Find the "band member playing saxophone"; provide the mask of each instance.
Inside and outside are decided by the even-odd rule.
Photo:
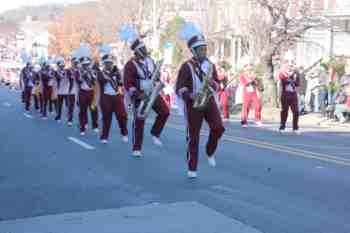
[[[122,40],[130,42],[135,56],[126,63],[124,70],[124,82],[125,88],[129,95],[133,104],[133,155],[137,157],[141,157],[145,119],[151,107],[156,112],[157,116],[151,130],[152,139],[155,144],[160,146],[162,143],[159,138],[169,116],[169,108],[163,98],[159,95],[162,88],[162,84],[160,80],[160,69],[161,63],[155,64],[152,58],[148,56],[148,53],[145,45],[134,29],[128,25],[121,30],[120,35]],[[131,31],[133,33],[127,33]]]
[[[113,114],[115,114],[118,122],[122,137],[122,141],[126,143],[128,142],[127,113],[124,102],[123,84],[122,82],[120,73],[118,69],[113,67],[114,57],[110,54],[104,54],[102,57],[103,66],[104,66],[103,70],[99,71],[97,75],[100,88],[101,97],[100,100],[100,105],[102,112],[102,118],[103,126],[102,133],[100,138],[102,143],[107,143],[112,120]]]
[[[214,156],[217,146],[219,140],[225,130],[223,124],[219,108],[214,96],[215,91],[218,87],[217,73],[214,65],[207,59],[207,46],[204,38],[192,23],[185,23],[180,34],[182,40],[186,40],[187,44],[193,55],[193,58],[183,64],[179,71],[176,83],[176,93],[181,101],[183,101],[184,109],[184,113],[187,123],[187,152],[188,168],[187,177],[192,178],[197,177],[198,151],[201,127],[204,119],[208,123],[210,130],[209,138],[206,147],[206,151],[208,158],[209,165],[215,168],[216,164]]]

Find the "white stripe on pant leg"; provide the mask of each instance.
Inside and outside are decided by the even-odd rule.
[[[96,148],[76,138],[72,137],[68,137],[69,140],[79,145],[88,150],[93,150]]]
[[[136,139],[136,131],[135,133],[136,129],[136,112],[134,104],[132,107],[133,112],[133,116],[132,131],[132,145],[133,143],[132,147],[134,148],[135,143]]]
[[[184,105],[184,111],[186,126],[186,135],[187,151],[187,160],[188,164],[191,158],[190,142],[191,142],[190,134],[189,123],[189,119],[186,103]]]

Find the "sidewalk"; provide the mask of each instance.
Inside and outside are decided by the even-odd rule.
[[[118,209],[112,209],[62,214],[36,217],[31,218],[0,222],[0,232],[7,233],[44,233],[51,232],[74,233],[80,232],[89,233],[194,233],[212,233],[216,232],[221,233],[262,233],[254,228],[244,224],[234,219],[232,219],[205,206],[195,202],[180,202],[171,204],[152,204],[144,206],[129,207]]]
[[[325,118],[320,115],[322,114],[316,113],[309,113],[305,115],[301,115],[299,119],[299,123],[301,127],[306,126],[315,126],[334,129],[336,130],[349,131],[350,133],[350,123],[348,122],[344,124],[342,124],[338,122],[332,122],[332,119],[328,120]],[[275,124],[279,124],[280,120],[280,109],[276,108],[263,108],[262,113],[262,121],[265,122],[270,122]],[[230,117],[234,119],[240,119],[240,113],[235,113],[237,114],[232,114]],[[254,110],[251,110],[250,113],[249,118],[253,120],[254,114]],[[289,122],[292,121],[292,116],[291,112],[289,112],[288,119]]]

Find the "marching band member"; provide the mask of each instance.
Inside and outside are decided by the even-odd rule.
[[[103,127],[102,133],[100,138],[102,143],[107,143],[113,114],[115,114],[118,122],[122,137],[122,141],[126,143],[128,142],[127,117],[128,116],[125,107],[124,102],[123,85],[119,71],[113,67],[114,57],[108,52],[102,56],[102,60],[104,68],[96,74],[99,82],[101,96],[100,101],[100,106],[102,111]]]
[[[293,114],[293,133],[300,134],[299,130],[298,121],[299,117],[298,96],[298,92],[300,84],[300,80],[299,75],[295,68],[295,61],[293,56],[290,51],[285,56],[285,66],[283,70],[279,74],[279,95],[280,97],[282,110],[281,111],[281,120],[279,132],[283,133],[286,127],[286,123],[288,116],[289,106]]]
[[[257,126],[262,126],[261,117],[261,109],[262,111],[261,103],[259,97],[259,92],[258,88],[259,86],[259,82],[256,76],[253,71],[253,65],[250,61],[246,61],[246,64],[244,64],[244,70],[240,77],[240,84],[243,88],[243,104],[241,118],[241,124],[243,128],[247,127],[249,112],[252,103],[254,105],[255,111],[255,122]]]
[[[34,73],[32,64],[29,60],[26,65],[22,70],[20,74],[20,79],[22,82],[24,95],[25,109],[28,112],[30,112],[31,102],[32,93],[33,89],[35,86],[35,73]]]
[[[187,177],[192,178],[198,177],[197,176],[198,151],[201,127],[204,119],[208,123],[210,130],[209,137],[206,146],[206,151],[208,158],[209,165],[215,168],[216,164],[214,156],[217,146],[219,140],[225,130],[223,124],[219,108],[214,96],[215,90],[218,90],[218,80],[215,65],[210,62],[207,57],[207,46],[204,38],[201,32],[197,30],[195,26],[191,23],[185,23],[180,34],[182,40],[186,40],[188,47],[192,53],[193,57],[182,65],[178,74],[176,85],[176,94],[183,100],[184,112],[187,123],[187,152],[188,168]],[[204,99],[201,98],[205,98],[203,106],[196,104]]]
[[[71,55],[71,66],[68,70],[69,81],[68,102],[68,125],[70,128],[73,124],[73,118],[76,100],[77,100],[78,90],[78,82],[80,75],[79,64],[79,60],[77,56],[77,52],[78,51],[74,50]]]
[[[138,108],[142,100],[144,100],[151,91],[153,85],[151,79],[156,69],[156,65],[151,57],[149,57],[148,52],[144,43],[141,39],[136,31],[131,26],[126,26],[120,33],[121,39],[131,43],[131,50],[133,50],[135,56],[127,62],[124,68],[124,82],[125,88],[129,95],[133,104],[133,155],[137,157],[142,156],[141,152],[143,139],[145,119],[138,116]],[[155,100],[152,109],[157,113],[156,119],[151,130],[152,139],[155,145],[161,146],[162,144],[159,138],[169,116],[169,107],[161,96],[159,94]]]
[[[77,80],[79,85],[79,104],[80,110],[79,114],[80,132],[81,136],[85,135],[86,130],[88,126],[88,110],[90,110],[92,121],[92,127],[95,132],[99,132],[98,127],[98,110],[96,106],[93,102],[94,98],[94,87],[97,81],[95,72],[90,67],[92,62],[89,47],[82,44],[79,50],[80,63],[82,66],[80,72],[79,79]]]
[[[71,70],[65,69],[65,63],[64,58],[60,57],[58,57],[56,63],[58,68],[55,74],[57,85],[58,100],[57,107],[57,115],[55,119],[56,121],[60,122],[62,113],[63,102],[65,102],[65,105],[68,109],[68,125],[70,126],[72,125],[72,121],[75,102],[75,96],[73,92],[74,82],[73,76],[70,71]]]
[[[54,73],[52,69],[51,69],[48,61],[46,60],[42,60],[42,65],[41,69],[39,73],[41,82],[43,100],[42,113],[42,117],[45,121],[47,118],[47,109],[49,104],[49,108],[50,112],[52,112],[52,108],[53,102],[52,98],[53,94],[54,82]]]

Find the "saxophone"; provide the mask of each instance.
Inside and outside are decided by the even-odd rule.
[[[213,95],[213,90],[210,85],[211,79],[212,81],[213,71],[213,66],[211,63],[209,66],[208,72],[207,74],[203,76],[203,84],[201,88],[197,94],[195,95],[193,103],[193,108],[199,111],[203,111],[207,109],[210,97]]]
[[[139,118],[146,119],[156,99],[165,85],[160,79],[160,70],[164,60],[162,58],[161,60],[157,62],[156,66],[151,78],[152,87],[151,91],[147,94],[146,98],[142,100],[138,108],[137,109],[137,117]]]

